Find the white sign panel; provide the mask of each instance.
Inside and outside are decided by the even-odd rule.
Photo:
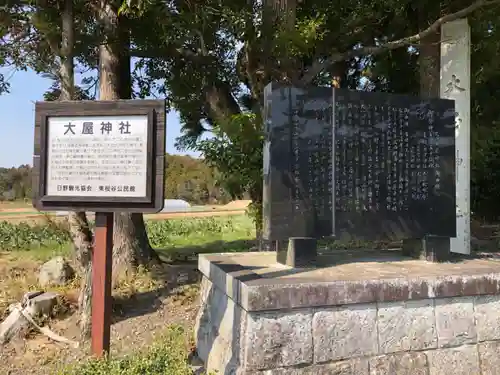
[[[46,194],[50,196],[79,197],[145,197],[147,182],[147,160],[148,116],[137,116],[49,117],[47,127],[47,141]]]
[[[470,254],[470,165],[470,34],[470,30],[467,19],[461,19],[443,24],[441,34],[441,75],[440,79],[441,97],[454,100],[456,113],[456,203],[457,237],[451,239],[450,250],[455,253]]]

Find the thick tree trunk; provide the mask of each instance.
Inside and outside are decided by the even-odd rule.
[[[103,33],[103,39],[99,51],[99,86],[100,100],[110,100],[127,99],[131,97],[130,59],[129,48],[129,33],[118,13],[117,6],[106,1],[101,1],[99,13],[97,17]],[[142,214],[115,213],[115,218],[113,240],[113,281],[134,271],[138,265],[150,266],[159,263],[159,257],[151,247],[148,240],[145,225]],[[90,261],[83,280],[84,287],[80,296],[80,303],[88,308],[81,316],[81,326],[83,332],[91,332],[91,295],[92,291],[91,264]]]
[[[129,32],[125,20],[118,16],[116,7],[106,2],[102,8],[99,18],[104,31],[105,42],[100,46],[100,63],[99,67],[100,81],[100,100],[108,100],[127,99],[131,97],[130,58],[129,48],[130,44]],[[148,240],[145,225],[142,214],[133,214],[119,213],[115,215],[113,258],[113,279],[115,280],[134,271],[138,265],[148,266],[159,263],[159,257],[151,247]]]
[[[422,44],[419,49],[419,55],[418,59],[420,84],[420,96],[424,98],[438,98],[440,95],[440,31],[432,34],[429,37],[422,41]]]
[[[438,98],[440,94],[440,29],[422,40],[419,49],[418,63],[419,67],[420,96],[423,98]],[[439,1],[434,3],[432,7],[427,6],[423,6],[416,4],[418,8],[418,22],[420,30],[427,28],[430,20],[438,19],[441,15],[441,5]],[[422,239],[411,239],[403,241],[403,252],[417,258],[426,258],[425,249],[425,244],[426,238]]]
[[[60,76],[61,92],[59,100],[64,101],[73,100],[75,91],[74,78],[74,60],[73,56],[74,42],[74,25],[73,0],[65,0],[62,15],[62,42],[60,54],[61,55]],[[84,270],[87,264],[92,244],[92,235],[85,212],[70,212],[68,219],[69,227],[75,250],[75,259],[80,268],[80,272]]]
[[[92,233],[85,212],[70,212],[68,216],[69,229],[74,247],[74,256],[75,260],[78,265],[82,281],[79,300],[79,308],[81,320],[84,322],[90,319],[90,305],[83,298],[85,290],[85,283],[84,281],[87,276],[87,272],[91,257],[92,245]],[[61,62],[59,74],[61,88],[61,92],[59,100],[64,101],[73,100],[75,91],[74,78],[74,25],[73,0],[65,0],[62,12],[62,28],[61,51],[53,51],[61,56]],[[89,335],[84,324],[82,332],[84,336]]]

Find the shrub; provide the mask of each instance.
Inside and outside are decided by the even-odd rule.
[[[71,240],[67,228],[63,225],[59,225],[53,222],[43,225],[30,225],[26,223],[14,224],[4,221],[0,223],[0,249],[5,250],[29,249],[37,246],[39,247],[53,245],[54,243],[63,244]]]
[[[214,234],[218,233],[231,232],[235,230],[233,218],[216,218],[210,217],[208,218],[197,218],[181,219],[162,221],[147,221],[147,231],[150,242],[153,247],[161,247],[169,242],[169,238],[179,236],[188,236],[202,233],[209,234]]]
[[[250,223],[249,217],[208,217],[206,218],[194,218],[163,220],[154,220],[146,221],[146,226],[150,242],[153,247],[163,247],[169,244],[171,239],[177,237],[187,237],[200,234],[211,235],[225,233],[230,233],[240,229],[239,224],[243,224],[245,229]],[[55,244],[64,244],[69,242],[71,238],[66,224],[48,220],[45,225],[31,225],[26,223],[14,224],[4,221],[0,223],[0,250],[6,251],[17,250],[28,250],[34,247],[51,246]],[[90,226],[93,227],[94,223],[90,221]]]
[[[500,195],[500,129],[494,127],[490,128],[483,127],[472,133],[471,174],[471,208],[475,215],[479,217],[491,220],[498,220],[500,217],[500,201],[498,198]]]

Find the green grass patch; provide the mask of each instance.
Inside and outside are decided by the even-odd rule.
[[[28,250],[39,249],[42,247],[53,247],[54,245],[58,247],[69,242],[70,238],[69,232],[65,226],[57,224],[54,222],[49,222],[44,225],[39,224],[35,225],[31,225],[24,223],[15,224],[4,221],[0,222],[0,249],[4,251],[21,250]]]
[[[195,246],[200,246],[211,242],[222,241],[231,241],[254,238],[255,234],[255,229],[253,223],[247,215],[234,215],[236,216],[199,218],[193,218],[175,219],[163,221],[150,221],[146,222],[149,239],[154,248],[169,248]]]
[[[255,231],[253,222],[246,214],[239,215],[213,217],[191,218],[146,221],[146,227],[151,245],[162,252],[171,252],[177,250],[194,249],[199,248],[200,251],[230,251],[231,244],[236,242],[236,251],[243,246],[244,241],[255,239]],[[44,259],[44,255],[65,254],[71,249],[70,238],[67,223],[48,220],[46,224],[36,224],[0,222],[0,251],[34,251]],[[93,227],[93,221],[89,224]]]
[[[188,362],[188,343],[186,339],[186,333],[182,327],[175,326],[169,328],[162,338],[144,351],[121,358],[108,360],[104,359],[98,360],[93,359],[74,365],[59,372],[59,375],[120,375],[124,374],[131,375],[192,375],[192,371]]]

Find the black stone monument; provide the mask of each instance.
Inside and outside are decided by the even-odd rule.
[[[398,240],[431,236],[454,237],[456,233],[455,174],[455,114],[454,101],[441,99],[425,99],[409,96],[318,87],[301,88],[270,83],[265,90],[264,199],[264,238],[271,241],[291,241],[291,245],[278,253],[278,262],[302,266],[316,257],[310,246],[299,246],[308,250],[304,254],[294,244],[296,238],[302,241],[329,237],[341,240],[354,238],[365,240]],[[300,259],[290,262],[289,248]]]

